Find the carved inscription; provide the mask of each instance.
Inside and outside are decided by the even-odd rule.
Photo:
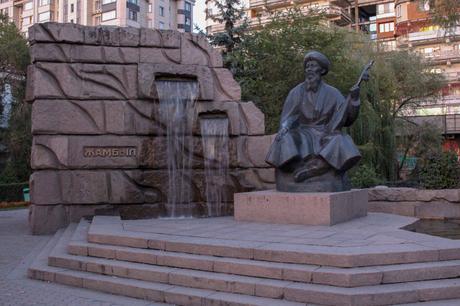
[[[88,158],[97,157],[106,157],[110,158],[125,157],[136,157],[137,153],[137,149],[138,148],[134,147],[110,146],[112,147],[84,147],[83,149],[83,153],[84,157]]]

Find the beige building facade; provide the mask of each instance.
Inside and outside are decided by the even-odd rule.
[[[0,13],[7,15],[14,21],[22,33],[26,35],[29,27],[36,23],[48,22],[73,23],[95,26],[100,25],[117,26],[144,27],[177,30],[181,32],[191,32],[193,29],[193,8],[196,0],[0,0]]]

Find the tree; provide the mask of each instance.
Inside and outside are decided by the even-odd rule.
[[[29,53],[26,41],[22,36],[13,22],[9,21],[7,16],[0,14],[0,92],[3,92],[4,88],[8,83],[11,86],[21,86],[25,77],[27,65],[29,64]]]
[[[234,75],[242,87],[243,99],[254,101],[266,115],[267,133],[273,133],[277,131],[283,103],[290,89],[303,80],[304,76],[302,63],[305,52],[309,50],[318,50],[327,55],[332,64],[330,71],[325,80],[346,94],[356,81],[364,65],[371,59],[375,60],[370,82],[363,85],[361,92],[361,114],[349,131],[363,154],[362,162],[374,168],[379,176],[389,179],[395,179],[396,170],[395,119],[409,110],[419,106],[428,99],[434,99],[444,84],[442,76],[431,73],[429,64],[420,57],[408,51],[383,52],[363,35],[333,26],[327,26],[321,16],[305,16],[295,9],[281,16],[275,15],[272,22],[257,31],[246,34],[246,38],[238,49],[233,52],[231,56],[238,65]]]
[[[1,133],[2,137],[0,141],[6,144],[10,152],[10,157],[0,176],[2,183],[27,181],[30,173],[30,167],[29,163],[30,157],[31,138],[30,129],[30,119],[31,109],[30,105],[24,102],[26,69],[30,60],[27,43],[16,27],[14,23],[9,21],[7,16],[0,15],[0,92],[4,93],[6,85],[11,88],[11,110],[8,128]],[[4,99],[2,99],[2,104],[4,103]]]
[[[448,30],[453,30],[456,26],[460,24],[460,6],[458,0],[428,0],[428,2],[430,9],[430,13],[433,18],[434,23],[439,25]],[[425,4],[427,0],[420,0]]]
[[[442,151],[442,144],[443,138],[441,129],[434,124],[436,123],[425,120],[420,123],[409,117],[407,118],[399,118],[395,121],[397,133],[396,142],[400,157],[398,161],[397,178],[401,180],[401,175],[404,167],[409,156],[413,156],[417,158],[416,169],[415,167],[414,173],[418,172],[421,164],[422,166],[426,161],[433,156],[439,155]]]
[[[231,68],[231,60],[226,57],[227,54],[231,54],[235,48],[237,48],[244,38],[244,35],[248,27],[248,23],[241,0],[215,0],[214,2],[217,9],[217,14],[208,17],[214,21],[224,25],[224,30],[225,31],[207,35],[209,40],[212,45],[222,48],[225,65],[226,67]]]

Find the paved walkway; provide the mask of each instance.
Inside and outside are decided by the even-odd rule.
[[[141,300],[101,293],[83,289],[76,288],[33,280],[27,278],[27,268],[38,253],[50,238],[50,236],[33,236],[29,234],[27,226],[28,209],[19,209],[21,210],[4,211],[0,211],[0,305],[5,306],[9,305],[14,306],[26,305],[61,306],[81,305],[96,306],[121,305],[132,306],[161,305]]]

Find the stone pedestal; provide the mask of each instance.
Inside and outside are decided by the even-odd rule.
[[[234,195],[234,216],[237,221],[243,221],[284,224],[321,225],[332,225],[368,215],[367,214],[368,194],[367,190],[354,190],[342,192],[320,193],[299,193],[281,192],[273,190],[243,193],[238,193]]]

